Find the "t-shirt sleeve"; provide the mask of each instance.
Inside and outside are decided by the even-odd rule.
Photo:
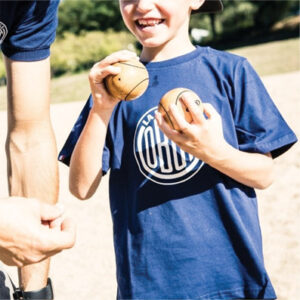
[[[64,145],[59,153],[58,160],[63,163],[69,166],[72,154],[76,144],[85,125],[90,111],[93,105],[93,101],[92,96],[90,96],[87,101],[79,116],[68,137]],[[110,153],[109,149],[107,145],[106,144],[103,150],[102,165],[102,169],[104,175],[108,172],[109,168]]]
[[[265,153],[271,152],[273,159],[286,151],[297,141],[297,137],[285,121],[269,95],[261,80],[255,71],[245,58],[240,63],[235,72],[234,83],[234,108],[233,114],[240,150],[248,152]]]
[[[2,12],[0,15],[0,22],[4,29],[6,30],[4,39],[1,48],[5,56],[13,60],[20,61],[37,61],[47,58],[50,54],[50,47],[55,39],[56,33],[56,28],[58,23],[57,18],[57,11],[59,3],[59,0],[52,0],[50,1],[3,1],[0,6]]]

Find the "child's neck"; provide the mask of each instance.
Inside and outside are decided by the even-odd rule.
[[[157,62],[166,60],[174,58],[191,52],[195,50],[195,46],[192,44],[190,40],[189,39],[186,43],[182,43],[179,45],[174,45],[174,43],[169,43],[161,45],[158,47],[143,47],[142,52],[140,56],[141,60],[145,62]]]

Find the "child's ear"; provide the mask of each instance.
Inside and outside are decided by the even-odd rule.
[[[192,0],[191,3],[191,8],[192,10],[196,10],[200,8],[203,4],[205,1],[206,0]]]

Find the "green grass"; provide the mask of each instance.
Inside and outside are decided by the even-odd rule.
[[[300,39],[297,38],[280,41],[271,42],[254,46],[239,48],[240,49],[229,50],[229,52],[246,57],[254,67],[260,76],[270,75],[296,71],[300,71]],[[88,71],[79,74],[71,75],[66,75],[52,80],[51,87],[51,95],[52,103],[57,103],[64,102],[85,100],[89,94]],[[0,110],[6,109],[6,92],[5,87],[0,87]]]
[[[229,52],[243,56],[247,58],[254,67],[260,76],[264,76],[268,75],[285,73],[300,70],[300,38],[295,38],[281,41],[271,42],[254,46],[235,49]]]
[[[67,75],[58,78],[54,78],[51,83],[51,103],[69,102],[74,101],[79,101],[87,99],[87,98],[90,93],[90,88],[88,78],[88,71],[79,74]]]

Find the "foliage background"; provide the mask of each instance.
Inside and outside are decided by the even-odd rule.
[[[131,34],[126,30],[120,14],[118,0],[61,0],[59,11],[59,25],[57,31],[57,38],[51,49],[52,74],[56,77],[65,73],[74,73],[89,69],[94,63],[109,54],[120,49],[128,48],[134,51],[138,51],[139,45]],[[209,35],[200,41],[202,45],[209,45],[219,49],[229,49],[254,43],[299,36],[299,27],[295,27],[290,30],[282,30],[272,31],[274,24],[286,17],[299,14],[299,1],[295,0],[274,1],[242,0],[223,0],[225,10],[219,14],[196,14],[191,17],[191,28],[201,28],[209,31]],[[0,85],[5,84],[5,67],[0,58]]]

